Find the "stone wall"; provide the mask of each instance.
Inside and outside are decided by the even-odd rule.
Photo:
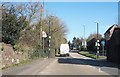
[[[0,47],[1,45],[1,50],[3,47],[3,50],[0,51],[0,60],[1,58],[0,62],[2,66],[1,65],[0,69],[6,67],[8,67],[12,65],[20,63],[21,61],[25,59],[25,54],[21,53],[23,52],[14,51],[12,46],[9,44],[7,44],[1,43]]]

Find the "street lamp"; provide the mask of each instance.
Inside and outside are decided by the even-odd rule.
[[[97,24],[97,39],[96,43],[97,49],[97,53],[96,54],[98,60],[99,57],[99,41],[98,37],[99,31],[99,26],[98,22],[94,22]]]
[[[85,38],[85,25],[83,25],[84,31],[84,40]]]
[[[83,45],[84,49],[86,49],[86,45],[85,34],[85,25],[83,25],[84,31],[84,36]]]

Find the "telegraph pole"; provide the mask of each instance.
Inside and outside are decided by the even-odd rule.
[[[43,0],[43,4],[41,5],[43,5],[42,10],[42,20],[43,18],[44,19],[44,0]],[[44,36],[43,39],[43,44],[42,42],[43,46],[42,44],[43,48],[43,54],[44,52]],[[44,23],[43,24],[44,20],[43,20],[42,24],[43,31],[42,31],[43,33],[44,29],[43,25]]]
[[[43,50],[44,53],[44,37],[42,37],[43,35],[42,36],[43,29],[43,25],[44,13],[44,0],[43,1],[42,5],[41,3],[40,12],[40,27],[41,25],[40,30],[40,42],[41,40],[40,45]]]
[[[2,5],[1,3],[0,5],[0,18],[1,22],[0,20],[0,25],[2,25],[2,21],[1,23],[2,19],[2,14],[3,10],[5,10]],[[2,42],[2,26],[0,26],[0,42]]]
[[[48,35],[49,42],[48,40],[49,44],[48,47],[49,45],[48,57],[49,58],[50,58],[50,54],[51,48],[50,49],[51,45],[50,47],[51,43],[50,45],[51,41],[51,32],[50,27],[51,23],[50,22],[50,17],[49,20],[49,37]]]

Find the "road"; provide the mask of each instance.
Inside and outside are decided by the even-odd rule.
[[[111,65],[112,64],[107,64],[106,62],[102,61],[97,61],[93,59],[86,57],[83,56],[79,54],[75,53],[70,53],[70,57],[58,57],[54,59],[45,59],[41,61],[41,59],[39,62],[39,60],[31,64],[23,66],[18,67],[14,69],[10,69],[6,71],[3,71],[3,74],[6,75],[118,75],[118,69]]]

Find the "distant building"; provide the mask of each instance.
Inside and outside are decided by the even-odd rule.
[[[87,42],[87,50],[90,51],[96,51],[95,45],[96,39],[97,38],[95,38],[91,39],[91,40]]]
[[[87,48],[87,44],[86,40],[82,40],[82,45],[84,48],[85,50]]]
[[[116,63],[119,63],[120,65],[120,26],[119,26],[116,24],[112,25],[104,34],[104,35],[106,42],[107,58],[107,62],[108,61]]]

